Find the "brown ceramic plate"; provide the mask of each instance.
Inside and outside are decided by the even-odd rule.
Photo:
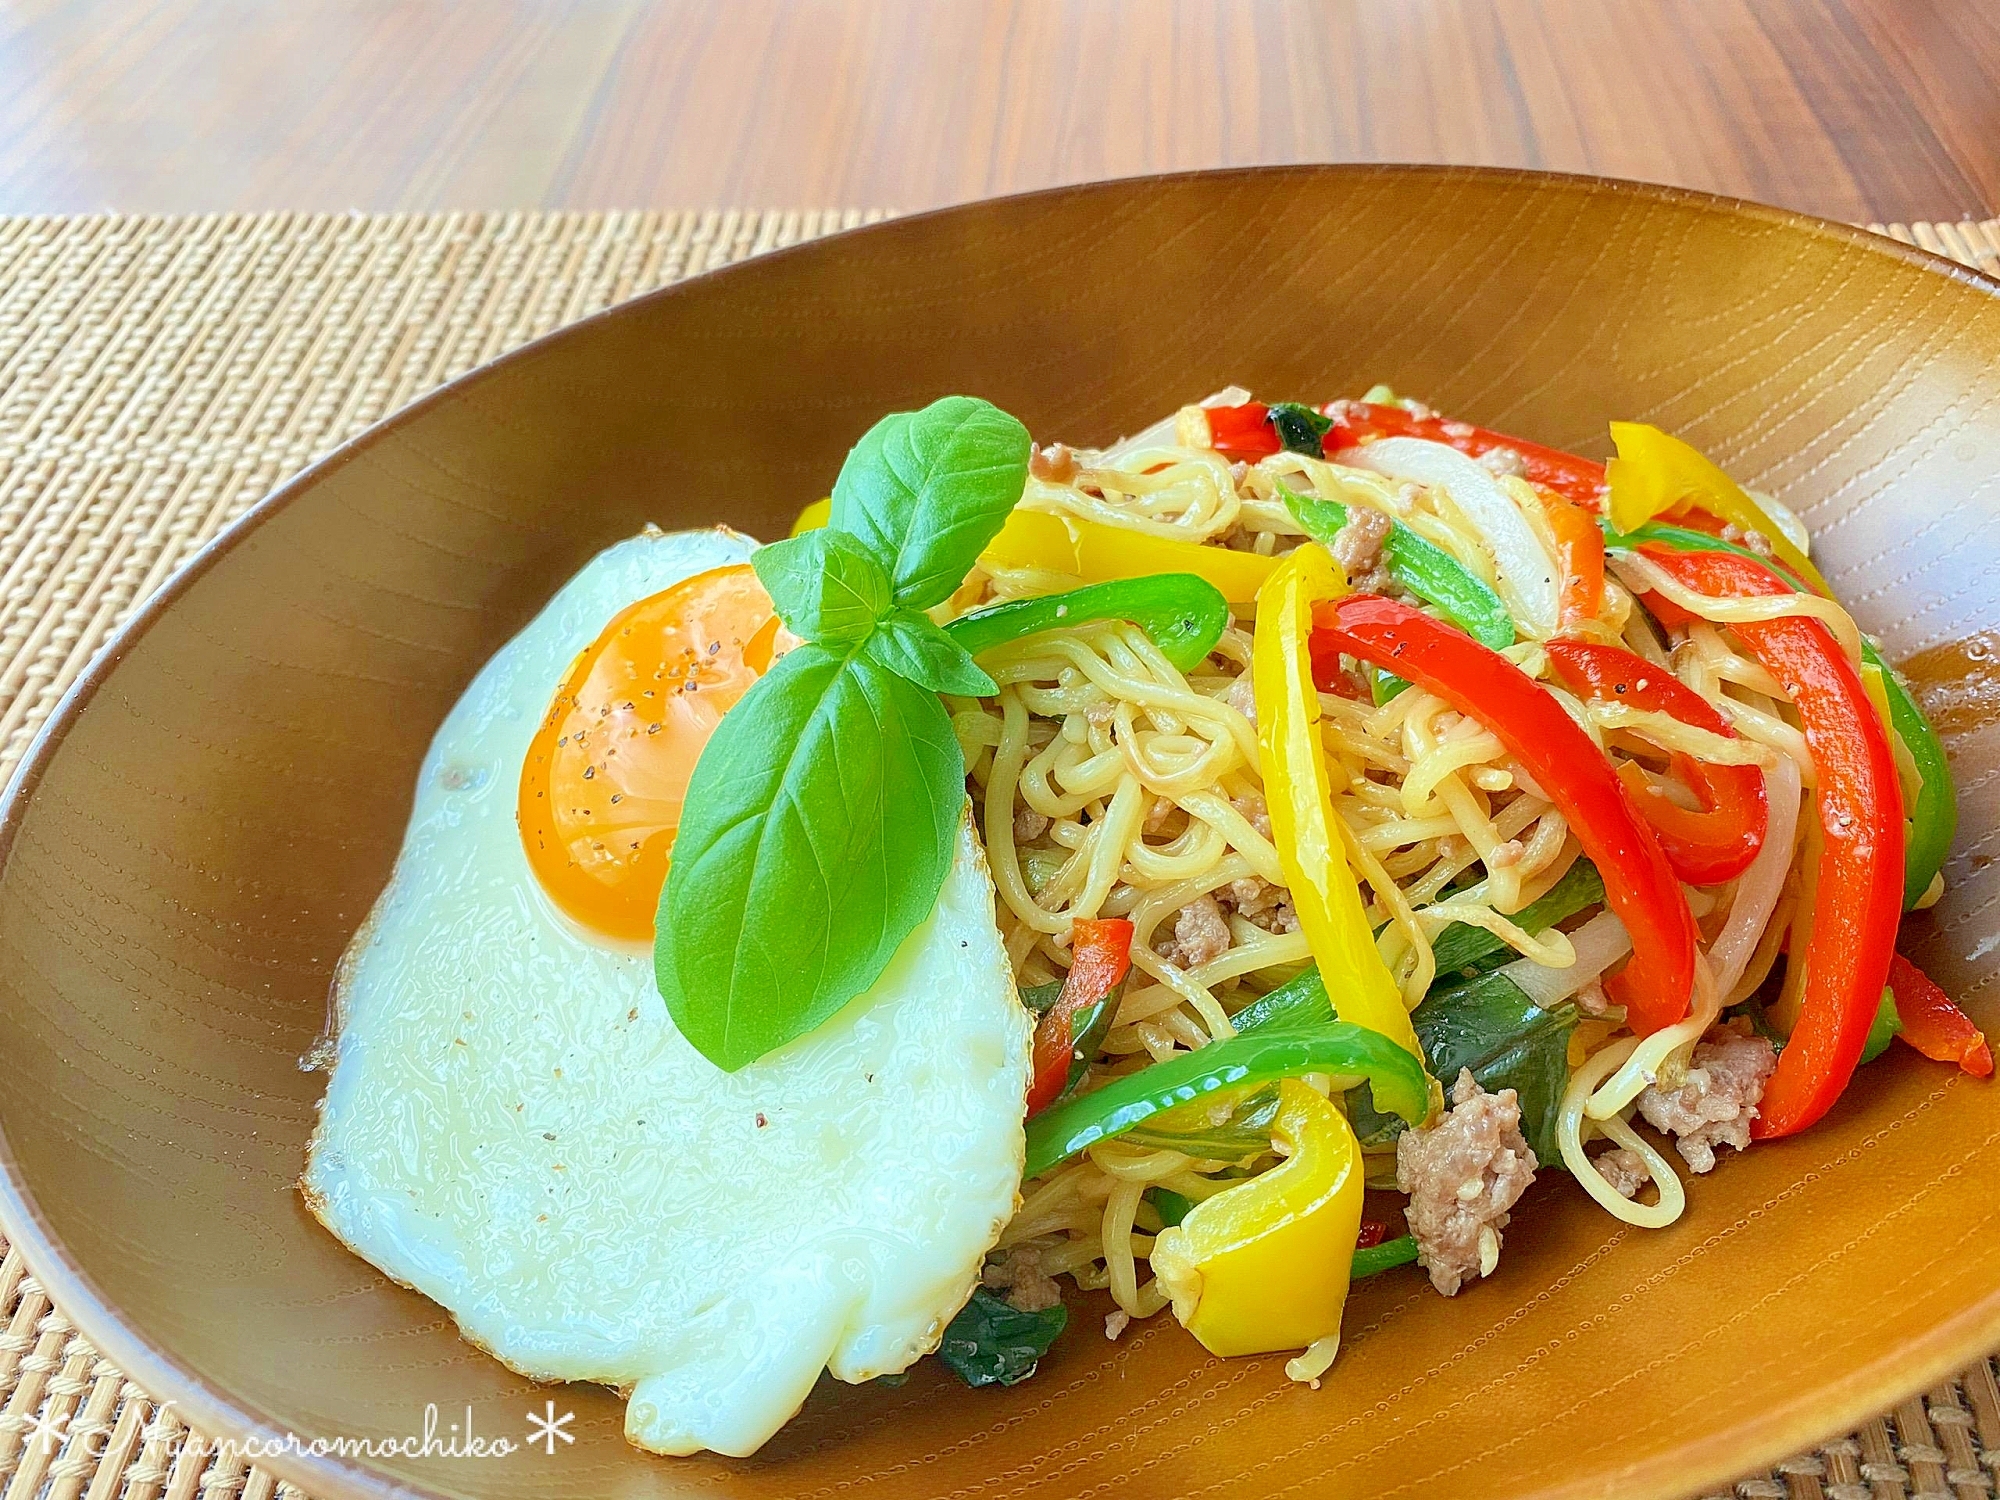
[[[332,965],[389,873],[428,736],[476,668],[590,553],[650,521],[778,535],[876,416],[958,390],[989,396],[1049,439],[1103,440],[1226,383],[1330,397],[1385,379],[1461,415],[1596,453],[1609,416],[1662,422],[1803,512],[1839,593],[1916,678],[1950,742],[1964,796],[1963,836],[1943,905],[1911,923],[1904,945],[1992,1028],[2000,875],[1990,864],[2000,706],[1985,665],[2000,617],[2000,286],[1884,239],[1771,210],[1619,183],[1466,170],[1329,168],[1186,176],[1069,190],[945,211],[789,251],[640,300],[483,369],[376,429],[274,496],[147,607],[69,699],[28,758],[0,828],[0,1203],[8,1231],[80,1327],[144,1386],[218,1434],[383,1439],[459,1424],[520,1441],[529,1409],[575,1410],[575,1445],[496,1459],[285,1454],[270,1465],[318,1495],[960,1497],[1685,1494],[1812,1444],[2000,1344],[2000,1091],[1895,1049],[1813,1133],[1726,1161],[1667,1232],[1622,1228],[1563,1180],[1537,1187],[1496,1279],[1447,1302],[1407,1272],[1357,1290],[1339,1363],[1318,1393],[1291,1385],[1276,1358],[1215,1362],[1164,1317],[1111,1345],[1087,1306],[1033,1382],[973,1392],[926,1365],[901,1389],[825,1388],[755,1461],[647,1458],[621,1442],[619,1402],[589,1387],[538,1390],[458,1340],[442,1311],[351,1257],[308,1217],[293,1186],[324,1078],[297,1067],[322,1026]]]

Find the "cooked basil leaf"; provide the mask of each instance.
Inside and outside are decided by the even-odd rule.
[[[809,643],[788,653],[722,718],[692,774],[658,918],[655,963],[658,986],[677,1028],[706,1057],[731,1072],[814,1028],[872,985],[905,937],[929,916],[949,867],[965,796],[963,759],[947,715],[937,696],[886,669],[857,647],[841,651]]]
[[[1519,1097],[1522,1131],[1542,1167],[1560,1169],[1563,1163],[1556,1137],[1556,1121],[1568,1079],[1567,1048],[1578,1017],[1575,1007],[1568,1003],[1543,1011],[1510,979],[1497,970],[1464,983],[1434,988],[1410,1016],[1431,1071],[1448,1095],[1462,1068],[1470,1068],[1477,1083],[1491,1093],[1514,1087]],[[1350,1118],[1362,1143],[1381,1145],[1400,1133],[1404,1123],[1399,1118],[1375,1110],[1367,1085],[1351,1094]]]
[[[833,488],[829,526],[853,534],[881,560],[891,577],[895,603],[925,610],[951,596],[1021,496],[1025,485],[1031,444],[1027,429],[1013,417],[978,398],[953,395],[916,412],[891,415],[876,424],[852,450]]]
[[[998,685],[951,636],[919,611],[899,607],[882,620],[865,648],[884,667],[935,692],[969,696],[988,696],[998,693]]]
[[[890,607],[890,580],[882,564],[857,538],[823,527],[756,550],[750,561],[785,625],[801,637],[829,645],[847,645],[866,637]]]
[[[1279,1111],[1280,1093],[1276,1083],[1241,1089],[1228,1114],[1219,1120],[1216,1098],[1198,1099],[1124,1132],[1126,1143],[1169,1149],[1207,1160],[1232,1161],[1271,1149],[1272,1129]]]
[[[1437,976],[1432,989],[1493,969],[1518,957],[1504,939],[1484,928],[1454,922],[1442,929],[1432,943]],[[1593,863],[1579,858],[1556,884],[1511,919],[1527,933],[1536,935],[1605,900],[1603,881]]]
[[[947,1326],[937,1352],[940,1359],[969,1386],[1012,1385],[1029,1377],[1067,1323],[1067,1310],[1061,1302],[1037,1312],[1022,1312],[982,1286]]]
[[[1268,416],[1284,449],[1314,458],[1323,457],[1323,440],[1333,424],[1331,419],[1307,406],[1296,403],[1275,403],[1269,408]]]

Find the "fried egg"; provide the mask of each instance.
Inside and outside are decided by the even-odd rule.
[[[390,1276],[443,1304],[469,1339],[532,1378],[599,1381],[628,1393],[627,1437],[656,1452],[751,1454],[797,1409],[823,1368],[851,1383],[902,1370],[934,1348],[1019,1199],[1030,1032],[994,918],[994,889],[968,814],[936,910],[903,944],[877,984],[817,1030],[730,1075],[680,1037],[655,989],[648,940],[689,770],[716,721],[771,662],[778,631],[739,534],[715,531],[637,536],[597,556],[480,672],[434,737],[392,881],[343,958],[336,987],[339,1039],[302,1186],[309,1205],[335,1236]]]

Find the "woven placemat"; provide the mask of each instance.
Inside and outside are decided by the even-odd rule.
[[[120,622],[209,538],[282,479],[418,394],[524,341],[641,291],[763,251],[884,216],[849,212],[0,218],[0,777],[8,773],[65,688]],[[260,1500],[299,1493],[205,1443],[125,1379],[51,1304],[15,1249],[0,1243],[0,1500]],[[1894,1500],[1916,1494],[1992,1500],[2000,1467],[2000,1367],[1988,1360],[1818,1451],[1737,1483],[1737,1496],[1797,1500]],[[1886,226],[1886,232],[2000,276],[2000,221]]]

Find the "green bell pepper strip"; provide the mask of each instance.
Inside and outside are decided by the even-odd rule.
[[[1330,998],[1316,966],[1309,965],[1305,970],[1236,1013],[1231,1019],[1239,1034],[1281,1029],[1295,1029],[1325,1024],[1333,1018]]]
[[[1498,651],[1514,644],[1516,637],[1514,622],[1496,592],[1444,551],[1401,522],[1393,522],[1382,552],[1383,563],[1391,578],[1407,592],[1435,608],[1480,643]],[[1302,496],[1281,485],[1277,486],[1295,520],[1314,539],[1329,547],[1349,519],[1349,508],[1340,502]]]
[[[1161,1219],[1163,1227],[1174,1227],[1179,1225],[1194,1206],[1193,1201],[1181,1194],[1163,1187],[1156,1186],[1146,1189],[1144,1197],[1153,1204]]]
[[[1220,1090],[1319,1072],[1371,1083],[1378,1107],[1420,1124],[1430,1114],[1428,1083],[1421,1064],[1411,1053],[1381,1034],[1351,1023],[1334,1021],[1308,1028],[1275,1029],[1227,1039],[1157,1063],[1054,1106],[1028,1122],[1024,1178],[1034,1178],[1087,1147],[1115,1137],[1157,1115]]]
[[[1864,1064],[1873,1061],[1885,1051],[1903,1028],[1896,1008],[1893,989],[1885,987],[1875,1019],[1869,1031],[1860,1060]]]
[[[1882,660],[1872,642],[1863,637],[1864,657],[1880,669],[1893,730],[1911,754],[1922,782],[1913,806],[1905,848],[1905,911],[1913,908],[1925,895],[1948,856],[1957,828],[1957,806],[1954,781],[1941,740],[1898,672]]]
[[[1587,859],[1578,858],[1556,884],[1510,919],[1529,935],[1537,935],[1587,908],[1604,903],[1604,884],[1597,870]],[[1482,971],[1518,957],[1503,939],[1483,928],[1455,922],[1442,930],[1432,944],[1436,965],[1434,985],[1462,977],[1472,977],[1468,971]]]
[[[1898,672],[1884,662],[1873,643],[1863,636],[1863,659],[1880,669],[1892,728],[1909,752],[1921,777],[1921,787],[1911,809],[1906,836],[1904,910],[1912,910],[1928,889],[1948,856],[1958,826],[1955,783],[1941,740]],[[1798,588],[1800,583],[1780,565],[1750,550],[1696,530],[1652,522],[1625,533],[1608,533],[1606,546],[1630,549],[1647,542],[1687,551],[1718,551],[1736,553],[1766,567]]]
[[[1351,1277],[1355,1279],[1371,1276],[1394,1267],[1412,1263],[1417,1259],[1418,1249],[1416,1240],[1411,1235],[1405,1235],[1375,1246],[1357,1249],[1353,1252]]]
[[[965,615],[944,627],[947,633],[972,656],[1048,629],[1103,619],[1126,619],[1142,628],[1174,666],[1185,673],[1201,663],[1214,648],[1229,623],[1229,607],[1222,593],[1206,580],[1190,573],[1168,573],[1092,584],[1067,592],[1007,602]]]

